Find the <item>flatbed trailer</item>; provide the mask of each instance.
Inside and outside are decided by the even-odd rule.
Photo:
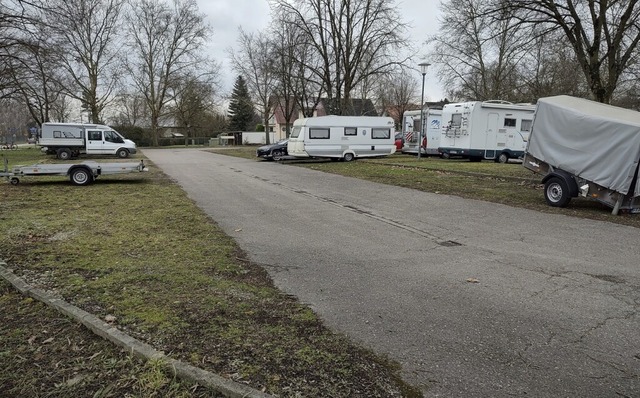
[[[143,159],[138,162],[123,162],[101,163],[93,161],[86,161],[81,163],[69,164],[45,164],[21,165],[16,166],[9,170],[6,157],[4,160],[4,171],[0,171],[0,177],[6,178],[12,185],[16,185],[20,182],[20,178],[30,176],[68,176],[72,184],[82,186],[91,184],[97,178],[102,175],[133,173],[134,172],[145,172],[149,170],[145,165]]]

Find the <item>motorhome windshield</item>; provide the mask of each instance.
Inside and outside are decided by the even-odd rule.
[[[290,136],[290,138],[298,138],[301,130],[301,127],[299,126],[294,126],[292,132]]]

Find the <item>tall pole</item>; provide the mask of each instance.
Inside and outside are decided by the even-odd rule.
[[[418,159],[422,158],[421,157],[421,153],[422,149],[421,147],[424,133],[424,93],[425,77],[429,63],[424,62],[419,64],[421,69],[422,79],[421,101],[420,126],[420,130],[418,138]],[[425,150],[426,152],[426,147]]]

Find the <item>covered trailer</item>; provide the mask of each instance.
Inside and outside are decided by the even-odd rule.
[[[640,212],[640,188],[638,170],[640,159],[640,112],[574,97],[563,95],[539,99],[529,140],[524,159],[523,166],[544,176],[542,181],[545,185],[545,198],[548,204],[555,207],[565,207],[573,197],[581,196],[595,199],[613,208],[613,215],[623,210],[635,213]]]

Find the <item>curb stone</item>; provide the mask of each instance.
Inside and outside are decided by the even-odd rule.
[[[136,339],[122,332],[115,327],[103,321],[91,314],[60,299],[54,297],[45,291],[32,287],[7,268],[6,262],[0,260],[0,277],[8,282],[22,294],[38,300],[80,323],[97,335],[123,348],[128,352],[143,360],[159,359],[164,361],[168,369],[180,378],[200,385],[216,391],[229,398],[272,398],[272,396],[245,385],[225,378],[210,372],[168,357],[161,351],[156,350],[151,346]]]

